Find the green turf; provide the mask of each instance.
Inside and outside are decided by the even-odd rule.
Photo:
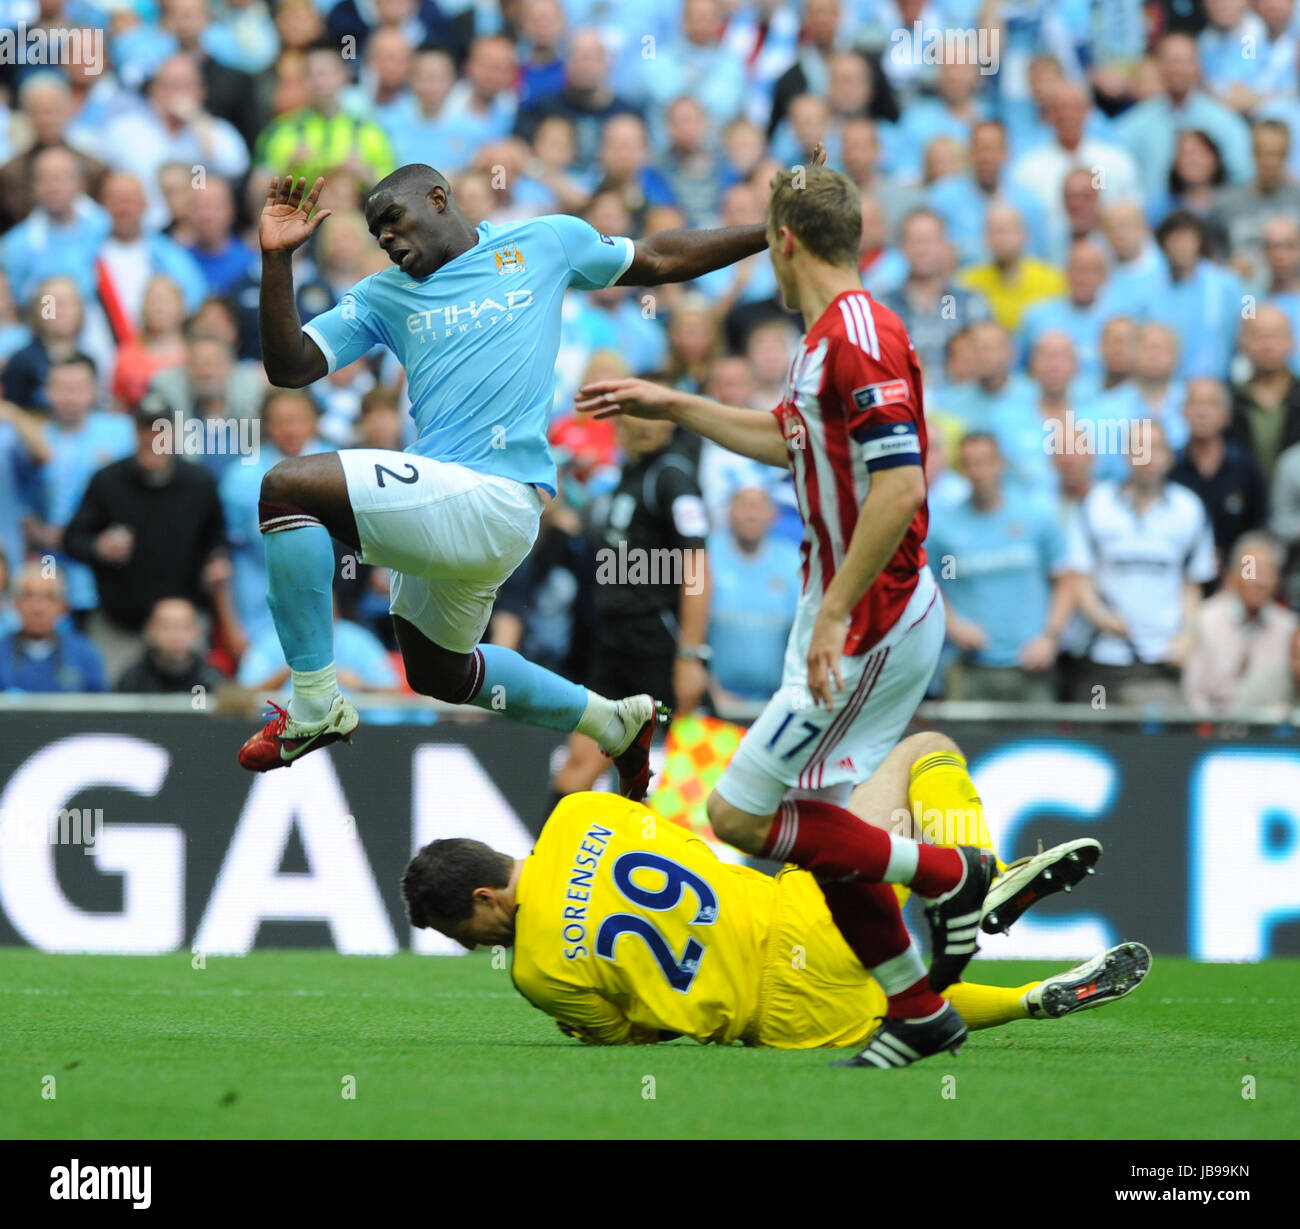
[[[0,951],[0,1136],[62,1138],[832,1137],[1293,1138],[1300,1132],[1300,961],[1212,967],[1159,957],[1147,982],[1127,1001],[1057,1022],[1024,1022],[974,1035],[959,1057],[941,1056],[899,1073],[830,1069],[828,1052],[781,1052],[699,1046],[686,1041],[650,1048],[592,1049],[568,1040],[513,991],[508,975],[483,954],[465,958],[350,958],[324,952],[260,952],[243,959],[210,958],[200,971],[184,956],[138,958],[53,956],[22,949]],[[1014,985],[1063,966],[1002,962],[973,966],[977,979]],[[1243,1076],[1256,1077],[1256,1099],[1243,1099]],[[46,1075],[56,1078],[54,1099],[41,1097]],[[355,1099],[342,1096],[348,1076],[355,1079]]]

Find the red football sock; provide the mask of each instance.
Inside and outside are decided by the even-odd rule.
[[[871,882],[885,882],[894,845],[890,833],[865,822],[846,809],[818,800],[788,799],[782,803],[768,833],[760,856],[793,863],[814,873],[822,881],[854,875]],[[892,874],[888,881],[908,883],[920,897],[936,897],[958,886],[964,873],[964,861],[955,849],[918,843],[915,868],[906,878]]]
[[[851,949],[865,968],[874,975],[886,993],[889,1017],[909,1019],[923,1017],[942,1009],[944,1001],[931,990],[919,955],[904,924],[897,896],[889,884],[871,883],[860,880],[824,883],[822,889],[834,921]]]

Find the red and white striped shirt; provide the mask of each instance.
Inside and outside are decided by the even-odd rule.
[[[920,370],[913,347],[899,317],[862,290],[839,294],[805,336],[792,362],[783,400],[774,412],[781,424],[805,529],[803,544],[803,591],[786,661],[805,660],[813,625],[827,586],[843,562],[875,471],[902,465],[925,465],[927,443]],[[923,543],[928,531],[928,507],[923,503],[906,531],[899,548],[852,611],[845,653],[855,657],[869,652],[899,619],[912,596],[926,559]]]

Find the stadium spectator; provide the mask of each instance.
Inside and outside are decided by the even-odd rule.
[[[81,502],[64,532],[64,548],[71,557],[92,566],[101,605],[88,618],[87,629],[105,660],[110,680],[115,680],[143,648],[142,629],[155,603],[164,596],[184,596],[206,614],[215,607],[223,624],[229,621],[229,599],[222,581],[208,585],[210,563],[224,548],[224,528],[215,480],[199,465],[177,457],[168,446],[167,428],[172,424],[167,408],[155,394],[146,395],[135,413],[136,442],[133,456],[101,468],[91,479]]]
[[[84,298],[93,294],[95,259],[110,229],[108,214],[85,193],[85,180],[75,152],[56,145],[40,152],[32,162],[34,206],[23,221],[8,231],[0,245],[0,262],[20,303],[30,301],[39,282],[53,275],[72,277]]]
[[[184,418],[198,417],[207,420],[249,419],[258,415],[266,388],[266,379],[260,365],[236,362],[234,349],[226,333],[219,335],[203,323],[202,313],[192,318],[190,333],[185,342],[185,364],[160,371],[153,378],[150,388],[162,397],[172,412]],[[228,458],[219,456],[212,458],[204,455],[203,462],[216,470],[223,469]]]
[[[1088,240],[1079,240],[1072,246],[1066,271],[1067,294],[1059,298],[1045,300],[1029,308],[1022,323],[1021,343],[1026,353],[1032,352],[1038,338],[1048,331],[1064,332],[1072,342],[1080,374],[1088,381],[1098,378],[1101,365],[1101,336],[1109,311],[1104,290],[1106,275],[1106,260],[1102,251]]]
[[[943,370],[945,347],[953,335],[989,317],[989,307],[981,295],[951,281],[950,250],[942,218],[931,209],[918,209],[908,215],[902,226],[900,244],[907,266],[907,277],[896,291],[881,296],[881,301],[900,317],[911,339],[924,373],[930,378]]]
[[[50,445],[39,418],[7,400],[0,400],[0,547],[16,569],[26,557],[22,520],[30,514],[32,493],[41,467],[51,458]]]
[[[1285,313],[1273,306],[1262,305],[1254,318],[1243,321],[1241,332],[1241,348],[1250,365],[1250,377],[1233,387],[1231,438],[1241,447],[1255,456],[1266,479],[1271,479],[1278,456],[1300,441],[1300,382],[1291,369],[1295,343],[1292,326]]]
[[[804,94],[825,95],[829,85],[831,56],[840,48],[839,30],[841,15],[840,0],[806,0],[802,6],[802,24],[795,60],[778,77],[772,90],[770,114],[767,118],[767,139],[771,139],[786,114],[793,99]]]
[[[392,145],[397,166],[436,157],[440,167],[448,175],[469,165],[473,151],[469,141],[446,111],[445,103],[457,79],[455,65],[450,55],[443,49],[421,49],[412,58],[408,92],[395,100],[386,108],[380,121]]]
[[[517,67],[515,46],[504,36],[490,35],[476,38],[471,46],[460,80],[452,87],[445,105],[446,115],[476,147],[512,134],[517,119],[518,101],[514,90]]]
[[[0,638],[0,691],[40,693],[73,692],[102,692],[107,690],[104,665],[95,647],[88,639],[63,620],[67,612],[66,592],[62,576],[42,564],[30,563],[20,571],[15,606],[20,622],[17,630]]]
[[[1104,246],[1104,235],[1102,230],[1103,198],[1093,173],[1084,168],[1076,168],[1067,174],[1063,184],[1064,226],[1050,232],[1044,245],[1046,257],[1053,263],[1066,264],[1075,244],[1085,242]]]
[[[29,526],[29,535],[38,551],[51,556],[64,577],[69,607],[82,621],[98,603],[93,574],[87,566],[69,558],[62,550],[63,531],[75,511],[93,474],[106,465],[130,455],[136,443],[129,416],[99,408],[99,394],[94,363],[88,356],[77,354],[52,364],[46,382],[46,401],[51,416],[44,432],[50,455],[39,470],[37,512]]]
[[[219,490],[233,571],[231,589],[235,613],[244,636],[255,641],[270,624],[271,615],[266,598],[268,584],[258,508],[262,479],[273,466],[286,457],[312,454],[330,450],[318,434],[318,410],[315,401],[305,390],[267,389],[260,411],[259,448],[251,458],[240,458],[240,463],[227,466],[220,479]]]
[[[409,94],[413,56],[412,48],[399,28],[389,26],[378,28],[367,42],[359,81],[344,91],[342,98],[344,108],[360,118],[377,123],[387,132],[393,115]]]
[[[948,643],[959,653],[946,674],[947,695],[953,699],[1049,703],[1055,696],[1050,670],[1056,660],[1058,641],[1072,610],[1072,589],[1065,582],[1065,543],[1058,516],[1049,502],[1008,493],[1004,485],[1005,465],[994,436],[972,431],[960,444],[960,464],[971,490],[967,498],[947,505],[931,526],[927,547],[945,595]]]
[[[1145,318],[1167,275],[1166,264],[1146,222],[1142,206],[1136,201],[1118,203],[1107,208],[1102,214],[1102,230],[1113,257],[1108,276],[1107,291],[1112,310],[1140,320]]]
[[[1040,391],[1028,375],[1013,371],[1012,350],[1007,331],[993,319],[970,327],[972,377],[963,383],[947,386],[937,408],[958,421],[964,431],[979,431],[994,435],[1014,483],[1032,487],[1043,485],[1047,463],[1043,427],[1037,408]]]
[[[337,3],[318,5],[327,12],[328,33],[331,41],[338,46],[350,46],[363,51],[374,33],[385,27],[394,28],[402,33],[409,45],[415,47],[430,44],[442,46],[458,56],[463,48],[463,39],[457,22],[451,20],[434,0],[341,0]]]
[[[86,151],[81,140],[74,146],[66,133],[72,116],[72,93],[67,81],[54,72],[38,72],[27,77],[19,88],[18,95],[22,113],[31,129],[31,140],[22,151],[0,166],[0,228],[6,231],[26,218],[36,202],[33,195],[36,157],[49,148],[70,148],[79,162],[82,181],[91,195],[97,195],[106,168],[103,162]]]
[[[1085,496],[1069,529],[1067,554],[1068,569],[1074,574],[1077,605],[1095,631],[1077,680],[1075,700],[1108,704],[1176,703],[1180,695],[1178,673],[1193,645],[1202,586],[1216,576],[1212,533],[1203,504],[1190,490],[1167,480],[1173,457],[1161,426],[1147,421],[1130,450],[1130,476],[1125,482],[1101,481]]]
[[[1132,156],[1120,146],[1089,136],[1086,129],[1091,102],[1083,86],[1067,81],[1054,88],[1046,108],[1046,118],[1051,130],[1051,139],[1017,158],[1008,172],[1009,182],[1021,191],[1036,196],[1048,228],[1062,231],[1066,229],[1064,188],[1070,171],[1082,168],[1091,172],[1110,200],[1139,198],[1141,190],[1138,169]]]
[[[10,571],[8,558],[2,546],[0,548],[0,637],[6,636],[18,630],[21,625],[21,619],[13,603],[13,597],[10,587]]]
[[[780,688],[785,646],[797,607],[803,579],[799,549],[790,539],[774,532],[777,510],[765,487],[742,487],[732,495],[723,527],[708,535],[708,553],[712,582],[709,620],[710,672],[709,692],[715,708],[723,715],[738,701],[764,701]]]
[[[1207,134],[1195,129],[1186,129],[1179,133],[1167,190],[1148,203],[1148,218],[1155,224],[1176,210],[1188,212],[1201,219],[1205,228],[1207,253],[1217,258],[1222,256],[1226,247],[1227,237],[1218,224],[1215,211],[1220,193],[1227,181],[1226,171],[1217,146]]]
[[[1161,39],[1157,53],[1161,85],[1160,93],[1137,104],[1116,121],[1115,136],[1132,156],[1139,170],[1142,195],[1147,200],[1155,199],[1166,186],[1174,160],[1177,134],[1186,129],[1202,130],[1215,142],[1223,158],[1231,183],[1246,183],[1251,176],[1250,130],[1243,119],[1201,89],[1196,41],[1186,34],[1172,33]]]
[[[610,84],[610,57],[599,33],[591,28],[573,32],[565,62],[564,86],[561,91],[519,108],[515,132],[531,143],[542,120],[558,115],[573,123],[577,146],[576,172],[590,175],[596,161],[604,125],[614,115],[630,112],[638,114],[638,108],[615,92]]]
[[[1295,217],[1280,215],[1270,219],[1264,224],[1263,239],[1267,270],[1266,297],[1265,302],[1282,310],[1290,321],[1293,338],[1300,336],[1300,224]],[[1300,375],[1300,354],[1292,352],[1291,369]]]
[[[1252,142],[1255,177],[1250,183],[1224,186],[1211,213],[1211,219],[1227,239],[1227,246],[1238,272],[1254,286],[1263,285],[1267,275],[1264,244],[1264,224],[1274,216],[1300,217],[1300,186],[1286,173],[1291,134],[1284,123],[1262,119],[1252,127]]]
[[[1227,438],[1231,406],[1228,390],[1222,382],[1200,377],[1187,383],[1183,414],[1190,435],[1170,475],[1170,480],[1184,485],[1200,497],[1209,515],[1219,560],[1228,560],[1231,547],[1247,531],[1263,528],[1267,521],[1267,487],[1256,459]]]
[[[1176,375],[1179,367],[1179,340],[1174,330],[1164,324],[1145,324],[1138,330],[1136,359],[1132,379],[1099,396],[1094,404],[1093,419],[1099,422],[1135,422],[1153,418],[1161,427],[1171,449],[1180,450],[1187,441],[1187,425],[1181,413],[1186,394],[1186,383]],[[1123,465],[1118,472],[1108,468],[1101,476],[1123,478]]]
[[[1292,645],[1300,625],[1300,618],[1277,603],[1282,547],[1266,533],[1253,532],[1242,536],[1231,549],[1230,564],[1225,570],[1221,590],[1202,604],[1195,623],[1195,642],[1184,668],[1182,686],[1187,705],[1196,715],[1220,717],[1258,717],[1271,713],[1279,717],[1292,702],[1294,687],[1291,670]]]
[[[1136,369],[1139,329],[1132,317],[1111,315],[1105,322],[1101,330],[1098,346],[1098,362],[1092,373],[1081,373],[1076,382],[1075,398],[1082,405],[1087,406],[1096,398],[1115,389],[1134,377]]]
[[[173,279],[165,275],[155,273],[146,283],[141,303],[139,332],[120,346],[112,380],[112,393],[120,404],[129,410],[134,408],[148,390],[151,382],[160,371],[184,365],[187,357],[184,336],[185,304],[181,289]]]
[[[228,66],[253,75],[261,74],[273,64],[280,49],[279,35],[267,5],[261,0],[225,0],[222,12],[204,33],[203,42],[215,60]]]
[[[989,258],[986,242],[987,211],[992,204],[1003,201],[1011,204],[1019,211],[1031,235],[1030,248],[1034,255],[1043,256],[1044,235],[1043,211],[1036,194],[1010,182],[1005,174],[1008,158],[1006,130],[1000,121],[987,119],[974,124],[970,137],[970,169],[959,174],[943,178],[930,185],[927,195],[929,204],[940,216],[963,265],[984,262]],[[903,217],[909,209],[889,209],[891,217]],[[847,170],[848,138],[846,129],[845,156]]]
[[[82,299],[74,279],[61,275],[45,279],[38,285],[29,305],[32,340],[12,354],[3,370],[3,397],[27,409],[46,410],[44,386],[51,365],[56,360],[70,357],[80,350],[93,351],[89,330],[85,328],[85,314]]]
[[[144,627],[145,653],[124,671],[114,689],[122,693],[150,694],[187,693],[201,698],[206,708],[207,691],[214,693],[224,685],[226,679],[205,657],[201,622],[194,606],[184,598],[162,598],[155,604]]]
[[[676,203],[671,187],[661,173],[650,164],[650,152],[644,123],[636,115],[624,114],[611,117],[604,126],[598,162],[604,174],[596,189],[596,193],[613,192],[618,195],[632,220],[634,230],[642,234],[646,212],[653,206]]]
[[[681,10],[681,22],[676,37],[664,46],[656,47],[654,55],[642,58],[640,78],[635,84],[637,95],[653,112],[667,107],[675,98],[692,97],[700,103],[714,125],[719,129],[741,113],[746,83],[743,65],[718,42],[724,19],[720,0],[684,0]]]
[[[354,176],[367,190],[395,168],[396,162],[386,134],[378,124],[358,118],[342,109],[342,94],[348,82],[348,68],[335,46],[316,46],[306,53],[306,80],[308,104],[274,120],[259,136],[254,154],[255,165],[277,175],[305,176],[309,181],[342,168]],[[242,173],[242,167],[233,172],[217,171],[231,179]]]
[[[666,110],[667,148],[657,167],[669,186],[677,204],[686,216],[688,225],[695,227],[711,225],[716,215],[721,193],[722,167],[719,159],[712,149],[708,115],[703,106],[691,96],[685,95],[674,100]]]
[[[235,127],[204,110],[204,91],[198,68],[190,55],[174,54],[162,62],[154,72],[146,87],[147,109],[126,114],[109,125],[103,136],[105,149],[113,166],[131,172],[142,184],[150,201],[144,224],[149,231],[160,229],[169,219],[156,174],[163,165],[176,160],[189,167],[202,166],[208,175],[238,180],[249,167],[249,152]]]
[[[32,336],[30,328],[23,322],[7,276],[0,270],[0,370],[10,356],[31,342]]]
[[[564,85],[565,70],[562,54],[566,29],[566,15],[560,0],[524,0],[520,20],[521,61],[519,69],[519,104],[525,106],[560,93]]]
[[[209,0],[161,0],[161,27],[173,36],[177,50],[189,56],[197,67],[207,108],[216,117],[231,124],[238,132],[246,147],[252,144],[269,117],[269,108],[256,79],[249,73],[222,62],[209,52],[208,39],[213,17]]]
[[[164,233],[145,234],[142,225],[147,203],[143,187],[132,175],[114,171],[104,178],[100,200],[110,219],[111,231],[101,247],[95,266],[97,293],[115,339],[120,346],[131,339],[141,327],[141,310],[146,286],[154,274],[166,275],[181,288],[187,314],[196,311],[208,292],[203,270],[193,256]]]
[[[1060,270],[1044,261],[1027,255],[1027,233],[1022,219],[1013,206],[995,203],[986,213],[986,241],[990,256],[988,263],[969,267],[958,274],[957,281],[982,296],[997,321],[1011,333],[1016,330],[1024,313],[1040,300],[1064,295],[1069,287]]]
[[[187,234],[183,245],[202,270],[207,295],[222,295],[238,286],[254,269],[255,255],[243,238],[237,234],[235,204],[229,183],[215,176],[209,178],[200,186],[191,188],[192,196],[187,217]]]

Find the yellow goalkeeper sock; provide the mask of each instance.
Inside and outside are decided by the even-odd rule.
[[[970,776],[965,758],[957,752],[939,751],[922,757],[913,764],[910,773],[908,799],[912,823],[911,837],[938,845],[973,845],[993,851],[993,844],[984,816],[982,802]],[[911,890],[901,885],[894,885],[901,906],[908,898]],[[1004,864],[998,859],[999,874],[1006,869]]]
[[[1029,1013],[1024,1004],[1024,994],[1040,983],[1031,982],[1016,988],[1005,988],[972,983],[959,982],[945,990],[942,996],[950,1002],[961,1016],[968,1029],[974,1030],[998,1026],[1015,1020],[1029,1018]]]

